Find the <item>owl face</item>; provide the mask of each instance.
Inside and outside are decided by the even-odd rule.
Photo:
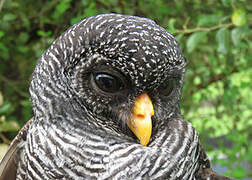
[[[133,135],[129,129],[142,129],[137,127],[134,120],[130,123],[133,117],[141,117],[134,112],[142,112],[142,109],[154,109],[152,114],[152,110],[148,111],[148,119],[151,119],[151,126],[147,125],[146,127],[151,127],[154,134],[163,123],[173,115],[178,106],[184,74],[184,69],[186,62],[178,43],[172,35],[149,19],[131,16],[111,14],[107,14],[88,18],[75,25],[58,38],[41,59],[40,69],[35,70],[35,74],[41,74],[45,65],[48,70],[54,59],[59,61],[58,68],[49,74],[50,77],[53,82],[59,76],[61,83],[55,82],[57,84],[65,84],[67,88],[63,91],[69,91],[70,96],[75,98],[78,104],[85,109],[90,116],[94,117],[93,123],[98,123],[101,127],[106,127],[114,131],[121,132],[128,135]],[[148,102],[148,107],[142,102]],[[51,62],[44,63],[43,59]],[[64,78],[60,77],[61,72]]]
[[[97,118],[101,119],[104,124],[116,131],[120,131],[127,132],[127,122],[133,115],[132,111],[137,98],[142,94],[146,93],[151,101],[155,113],[152,119],[154,132],[160,123],[171,116],[179,101],[184,71],[185,60],[178,45],[176,40],[162,28],[151,21],[146,19],[129,16],[108,15],[99,17],[92,18],[79,24],[79,26],[84,26],[82,47],[88,47],[70,69],[72,73],[70,77],[74,92],[90,112]],[[89,29],[84,28],[88,25]]]

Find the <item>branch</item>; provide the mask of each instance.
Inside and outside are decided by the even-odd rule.
[[[184,29],[180,30],[176,30],[173,34],[190,34],[196,32],[202,31],[206,31],[207,32],[216,30],[222,28],[229,28],[233,26],[233,24],[231,23],[227,24],[220,24],[215,26],[209,27],[197,27],[193,29],[187,29],[184,25]]]

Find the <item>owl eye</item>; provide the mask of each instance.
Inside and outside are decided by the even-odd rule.
[[[118,77],[107,73],[97,73],[93,75],[94,79],[94,81],[99,89],[105,92],[110,93],[115,93],[124,89],[124,85],[122,80]]]
[[[159,92],[165,96],[166,96],[170,95],[174,88],[174,80],[173,79],[169,79],[167,80],[160,86],[159,91]]]

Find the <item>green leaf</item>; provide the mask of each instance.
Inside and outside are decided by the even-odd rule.
[[[22,106],[31,108],[31,103],[29,99],[27,100],[22,100],[21,103]]]
[[[195,32],[197,33],[193,33],[192,36],[191,34],[187,41],[186,45],[187,49],[188,54],[189,53],[193,52],[196,47],[202,42],[205,42],[207,37],[206,34],[207,36],[207,32]]]
[[[3,21],[12,21],[16,19],[17,17],[17,16],[11,13],[8,13],[3,16]]]
[[[27,53],[29,50],[29,48],[25,46],[17,46],[17,50],[22,53]]]
[[[53,33],[50,31],[46,32],[42,30],[38,30],[37,33],[39,36],[44,37],[48,37]]]
[[[231,32],[232,41],[236,47],[239,43],[240,43],[242,35],[242,30],[239,28],[234,28]]]
[[[115,6],[117,6],[118,2],[118,0],[109,0],[110,5]]]
[[[246,24],[246,14],[245,10],[241,9],[236,9],[233,14],[232,17],[232,23],[237,26],[242,26]]]
[[[175,36],[175,37],[180,43],[181,48],[184,48],[184,41],[182,41],[182,40],[184,36],[184,34],[182,33]]]
[[[3,44],[1,41],[0,44],[0,49],[3,51],[8,52],[8,48],[4,45],[6,44]]]
[[[235,167],[237,168],[233,169],[232,173],[235,177],[236,178],[244,178],[244,176],[246,173],[245,172],[245,168],[243,167]]]
[[[3,114],[9,112],[11,109],[11,104],[10,103],[7,103],[3,104],[0,108],[0,114]]]
[[[29,19],[25,13],[26,12],[19,12],[20,14],[20,19],[22,20],[22,24],[25,28],[29,29],[30,27],[30,23],[31,23]]]
[[[70,24],[71,22],[71,25],[78,23],[82,18],[83,20],[83,16],[79,15],[80,16],[77,16],[71,19]]]
[[[0,38],[1,38],[5,35],[4,31],[0,31]]]
[[[28,42],[26,41],[30,38],[29,37],[28,33],[24,32],[21,32],[19,36],[18,35],[18,40],[22,43]]]
[[[193,81],[193,84],[198,85],[201,83],[202,83],[200,77],[198,76],[196,76]]]
[[[229,38],[230,34],[229,30],[225,28],[222,28],[218,30],[216,34],[216,38],[218,45],[217,51],[221,53],[226,54],[228,53],[229,45]]]
[[[91,8],[86,8],[84,12],[86,13],[84,14],[88,17],[91,16],[95,16],[93,15],[97,14],[97,12],[95,8],[93,8],[89,7]]]
[[[175,18],[171,18],[169,21],[168,26],[168,32],[172,34],[175,32],[175,25],[176,19]]]
[[[198,25],[199,26],[207,26],[212,25],[220,23],[219,22],[220,17],[216,15],[201,15],[203,16],[199,16]]]
[[[61,17],[70,7],[71,0],[63,0],[61,1],[60,2],[56,7],[56,9],[52,16],[53,18],[53,19],[57,20],[57,19],[61,18]]]
[[[231,1],[229,0],[221,0],[223,5],[226,7],[232,6],[231,5]]]

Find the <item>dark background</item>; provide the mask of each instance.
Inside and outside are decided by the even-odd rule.
[[[7,146],[23,124],[32,117],[32,113],[28,90],[29,80],[37,59],[53,41],[59,35],[69,27],[85,17],[110,12],[148,17],[164,27],[180,41],[184,54],[188,61],[184,90],[181,102],[182,112],[185,120],[190,121],[199,133],[202,143],[212,160],[217,166],[217,170],[229,176],[239,178],[252,177],[252,52],[252,13],[252,2],[248,0],[184,0],[171,1],[165,0],[93,0],[83,0],[79,1],[69,0],[54,0],[48,1],[36,0],[0,0],[0,134],[0,154],[3,154]]]

